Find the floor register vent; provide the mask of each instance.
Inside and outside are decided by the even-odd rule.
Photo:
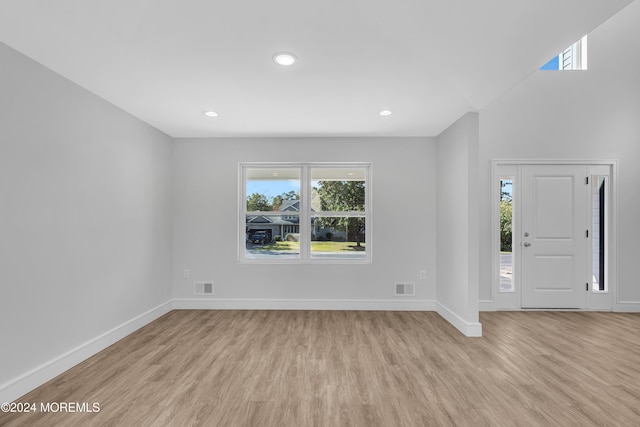
[[[197,295],[213,295],[213,282],[194,282],[194,294]]]
[[[395,286],[395,295],[398,296],[415,296],[415,283],[411,282],[405,282],[401,283],[396,283]]]

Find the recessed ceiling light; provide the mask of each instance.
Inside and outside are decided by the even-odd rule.
[[[384,116],[388,116],[392,114],[392,111],[388,110],[383,110],[379,112],[379,115]]]
[[[218,113],[214,111],[208,110],[207,111],[203,111],[203,114],[208,117],[217,117],[218,115]]]
[[[290,66],[296,63],[297,62],[297,58],[294,54],[287,52],[278,52],[273,56],[273,60],[278,64],[284,66]]]

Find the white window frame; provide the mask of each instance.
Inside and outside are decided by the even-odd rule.
[[[303,163],[249,162],[240,162],[238,168],[239,172],[238,207],[238,262],[242,264],[372,264],[372,205],[371,176],[372,164],[359,162]],[[300,238],[300,257],[295,259],[262,258],[256,259],[246,257],[246,218],[249,213],[246,209],[246,171],[252,168],[300,168],[300,205],[299,216]],[[365,169],[365,210],[353,212],[311,212],[311,168],[333,168],[352,168]],[[311,216],[365,217],[365,245],[364,258],[335,258],[327,257],[319,258],[311,256]]]

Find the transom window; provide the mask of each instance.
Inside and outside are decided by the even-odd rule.
[[[540,70],[559,70],[563,71],[578,70],[587,70],[587,35],[565,49],[540,68]]]
[[[242,163],[240,167],[241,194],[239,198],[240,226],[239,262],[262,263],[371,263],[370,202],[370,164],[357,163],[319,164]]]

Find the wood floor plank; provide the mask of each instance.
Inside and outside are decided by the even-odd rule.
[[[482,313],[483,338],[466,338],[434,312],[264,311],[237,311],[177,310],[171,312],[17,400],[21,402],[98,402],[101,411],[90,413],[0,413],[0,426],[311,426],[640,426],[640,314],[564,312],[514,312]]]

